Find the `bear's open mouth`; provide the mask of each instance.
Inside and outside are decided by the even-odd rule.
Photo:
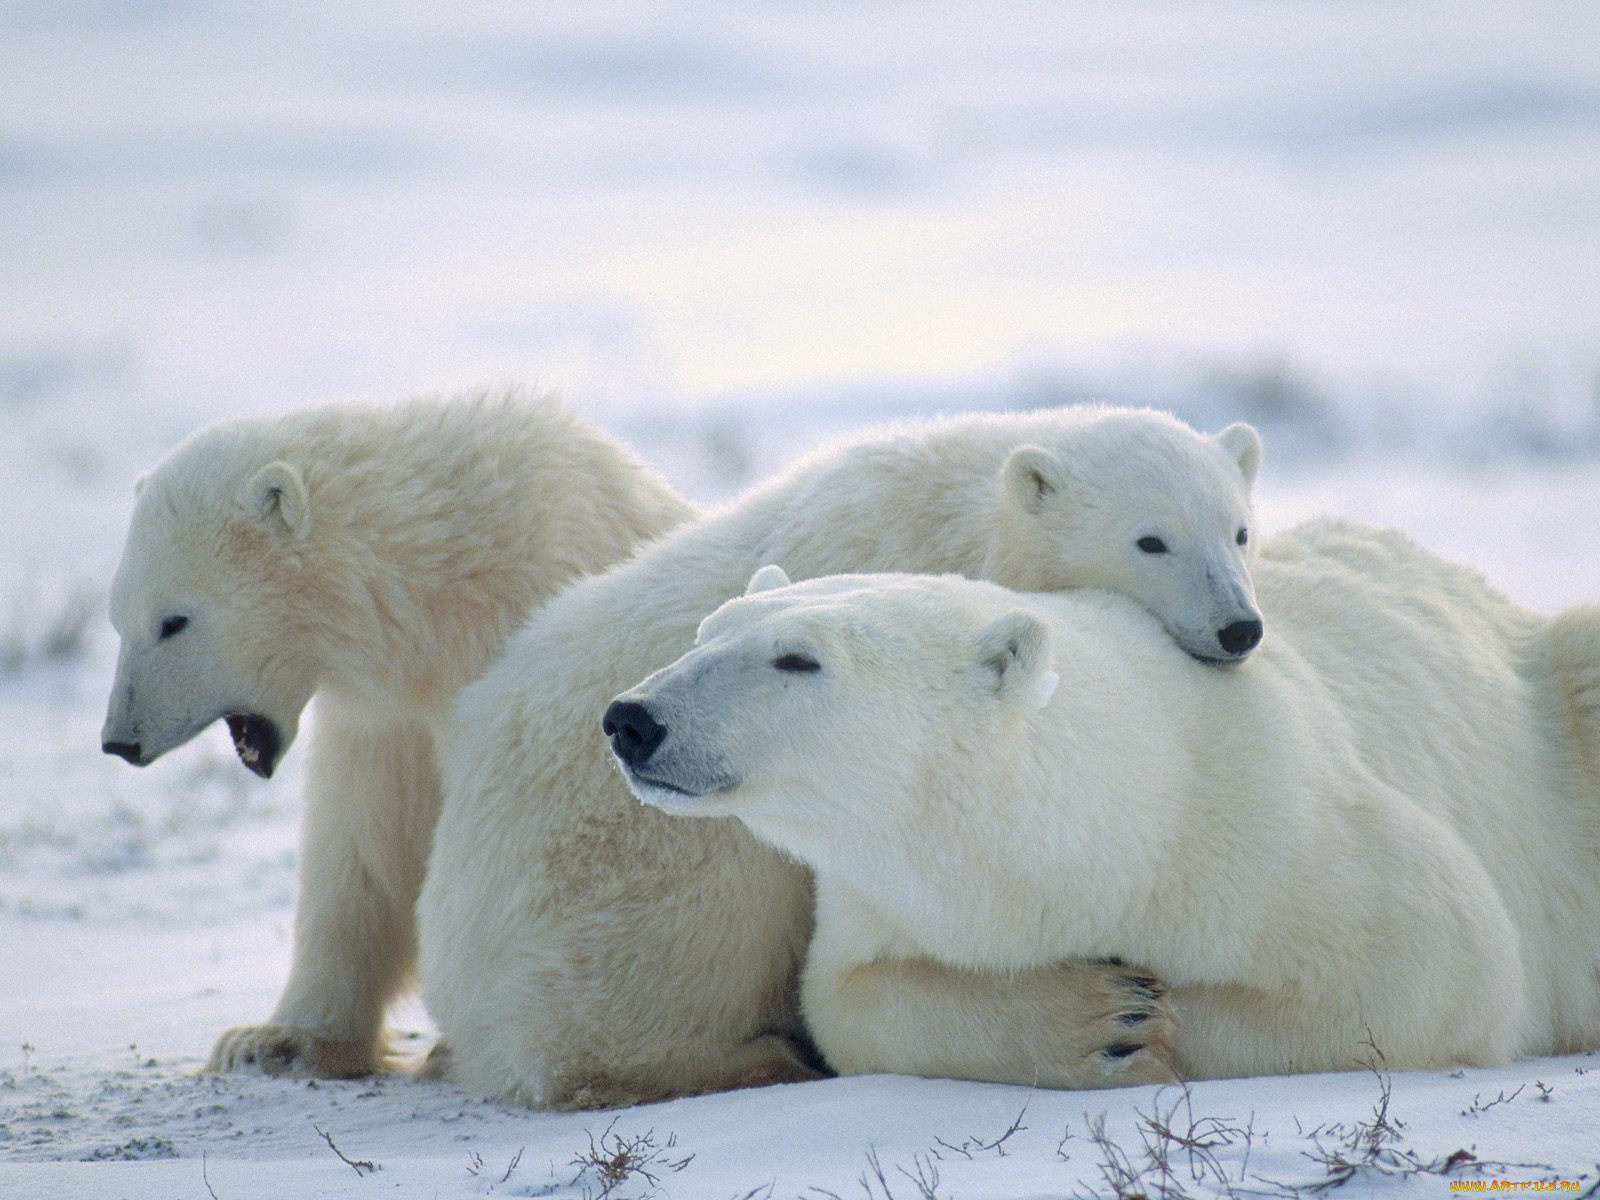
[[[281,738],[275,723],[257,714],[241,713],[229,713],[224,716],[239,758],[245,767],[263,778],[271,778],[281,747]]]

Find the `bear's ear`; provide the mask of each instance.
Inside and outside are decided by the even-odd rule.
[[[1262,441],[1257,431],[1249,424],[1237,421],[1224,429],[1214,438],[1220,447],[1234,459],[1238,466],[1247,488],[1252,488],[1257,478],[1263,455]]]
[[[249,517],[267,524],[278,522],[296,539],[303,539],[310,531],[309,495],[302,477],[296,467],[281,461],[274,461],[261,468],[243,487],[239,496],[240,506]]]
[[[749,596],[791,585],[791,581],[782,568],[775,564],[767,564],[758,569],[749,580],[744,595]]]
[[[149,472],[143,472],[135,480],[133,488],[135,497],[139,496],[143,490],[149,477]]]
[[[978,633],[976,643],[977,661],[992,674],[996,692],[1001,695],[1023,697],[1034,707],[1042,709],[1054,692],[1060,677],[1050,668],[1051,639],[1045,625],[1036,616],[1021,610],[1015,610],[996,619]]]
[[[1055,494],[1065,489],[1067,482],[1066,471],[1058,456],[1037,446],[1025,445],[1014,450],[1007,458],[1001,470],[1002,489],[1007,498],[1025,512],[1038,513]]]

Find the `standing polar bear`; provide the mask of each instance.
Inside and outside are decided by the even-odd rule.
[[[691,508],[629,454],[554,404],[511,396],[416,402],[387,409],[329,407],[271,419],[222,421],[187,438],[142,481],[109,604],[122,645],[103,733],[103,749],[143,766],[225,718],[245,766],[268,777],[294,740],[303,708],[317,696],[307,772],[292,969],[269,1024],[225,1033],[210,1059],[216,1071],[254,1062],[269,1071],[340,1077],[368,1073],[384,1062],[383,1010],[412,974],[415,954],[414,907],[438,809],[437,738],[454,693],[487,665],[504,637],[531,609],[573,578],[606,568],[690,516]]]
[[[812,1075],[796,1048],[795,973],[812,925],[808,874],[756,842],[735,822],[675,823],[633,801],[595,727],[611,697],[687,649],[699,620],[763,563],[779,557],[802,577],[853,569],[952,571],[1042,589],[1084,585],[1116,589],[1148,608],[1189,655],[1210,663],[1240,661],[1263,635],[1250,580],[1250,493],[1262,452],[1254,430],[1237,424],[1210,438],[1163,414],[1140,410],[1069,409],[1028,414],[980,415],[894,430],[821,450],[729,507],[673,534],[607,574],[579,582],[533,616],[482,679],[463,689],[442,767],[446,799],[418,909],[422,994],[447,1046],[451,1076],[479,1094],[544,1106],[604,1106]],[[1031,993],[1071,1030],[1042,1069],[1050,1079],[1087,1085],[1165,1079],[1164,1017],[1151,981],[1102,962],[1043,969]],[[998,1007],[1029,989],[1020,986],[991,997]]]
[[[1256,582],[1272,636],[1243,672],[1199,670],[1133,605],[1113,594],[1024,595],[955,577],[844,576],[791,586],[774,567],[702,624],[697,649],[619,698],[610,713],[615,751],[640,799],[672,814],[738,818],[764,841],[816,868],[817,928],[803,980],[803,1013],[826,1059],[845,1073],[889,1071],[1032,1083],[1031,1065],[994,1050],[992,1014],[929,972],[883,986],[882,962],[911,959],[1000,976],[1069,958],[1119,954],[1142,963],[1172,987],[1177,1068],[1189,1078],[1350,1069],[1370,1036],[1392,1067],[1479,1065],[1600,1045],[1600,778],[1600,609],[1575,609],[1552,619],[1516,609],[1473,574],[1429,556],[1399,535],[1318,522],[1273,542],[1257,563]],[[1047,1014],[1012,1011],[1044,1048],[1059,1034]]]

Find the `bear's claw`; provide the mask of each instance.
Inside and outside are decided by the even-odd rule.
[[[1172,1082],[1177,1076],[1174,1066],[1175,1017],[1169,1006],[1167,989],[1163,982],[1120,961],[1103,961],[1085,965],[1099,974],[1098,987],[1105,1007],[1100,1009],[1100,1024],[1085,1026],[1084,1033],[1098,1029],[1099,1045],[1082,1061],[1087,1072],[1100,1078],[1078,1086],[1126,1086]]]
[[[1121,982],[1126,986],[1131,988],[1144,997],[1152,1001],[1159,1001],[1165,994],[1165,988],[1157,979],[1147,976],[1125,975]]]
[[[381,1067],[371,1050],[349,1041],[336,1040],[306,1029],[290,1026],[268,1025],[257,1027],[238,1027],[227,1031],[219,1039],[205,1068],[205,1073],[217,1074],[244,1069],[255,1068],[270,1076],[289,1076],[334,1079],[359,1078],[373,1073]]]

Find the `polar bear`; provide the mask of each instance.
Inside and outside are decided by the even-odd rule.
[[[669,814],[737,818],[761,839],[816,870],[817,928],[803,976],[803,1014],[827,1061],[844,1073],[887,1071],[1033,1083],[1032,1064],[993,1046],[993,1013],[927,971],[883,984],[885,962],[926,960],[999,978],[1066,959],[1118,954],[1140,962],[1172,987],[1177,1069],[1190,1078],[1351,1069],[1370,1038],[1393,1067],[1440,1068],[1600,1046],[1600,789],[1586,759],[1598,731],[1592,687],[1600,657],[1600,609],[1577,609],[1553,619],[1517,609],[1470,572],[1440,561],[1397,534],[1318,522],[1275,540],[1256,565],[1256,585],[1273,633],[1246,671],[1206,671],[1179,653],[1140,608],[1110,593],[1023,594],[958,577],[844,576],[791,585],[772,567],[701,625],[697,648],[616,700],[607,716],[616,755],[639,799]],[[1041,1048],[1061,1035],[1048,1014],[1018,1015]]]
[[[1055,588],[1082,579],[1145,603],[1190,654],[1209,663],[1237,663],[1262,636],[1250,578],[1250,490],[1262,458],[1259,437],[1242,423],[1205,437],[1172,417],[1146,410],[1079,409],[976,415],[883,431],[822,448],[728,507],[654,544],[629,563],[573,586],[531,618],[483,678],[463,689],[442,770],[446,799],[418,909],[422,995],[451,1052],[448,1075],[478,1094],[540,1106],[589,1108],[807,1076],[810,1068],[796,1052],[795,972],[810,932],[811,900],[807,872],[757,844],[735,821],[686,826],[639,807],[613,768],[596,724],[610,698],[687,649],[699,620],[764,562],[780,557],[800,576],[873,568],[992,574],[1008,583]],[[1053,1077],[1091,1081],[1166,1078],[1161,1052],[1165,1015],[1151,979],[1111,964],[1075,964],[1039,973],[1040,1004],[1061,1006],[1062,1028],[1088,1021],[1081,1036],[1062,1039]]]
[[[385,1061],[382,1012],[414,968],[413,908],[439,802],[436,737],[455,691],[485,667],[507,633],[536,605],[568,581],[610,566],[691,515],[691,508],[628,453],[555,404],[508,395],[418,401],[389,408],[327,407],[274,418],[227,420],[189,436],[142,481],[109,604],[121,644],[102,748],[142,767],[224,718],[247,768],[268,777],[292,744],[307,700],[317,699],[307,772],[292,970],[269,1024],[225,1033],[209,1061],[215,1071],[255,1063],[268,1071],[342,1077],[368,1073]]]

